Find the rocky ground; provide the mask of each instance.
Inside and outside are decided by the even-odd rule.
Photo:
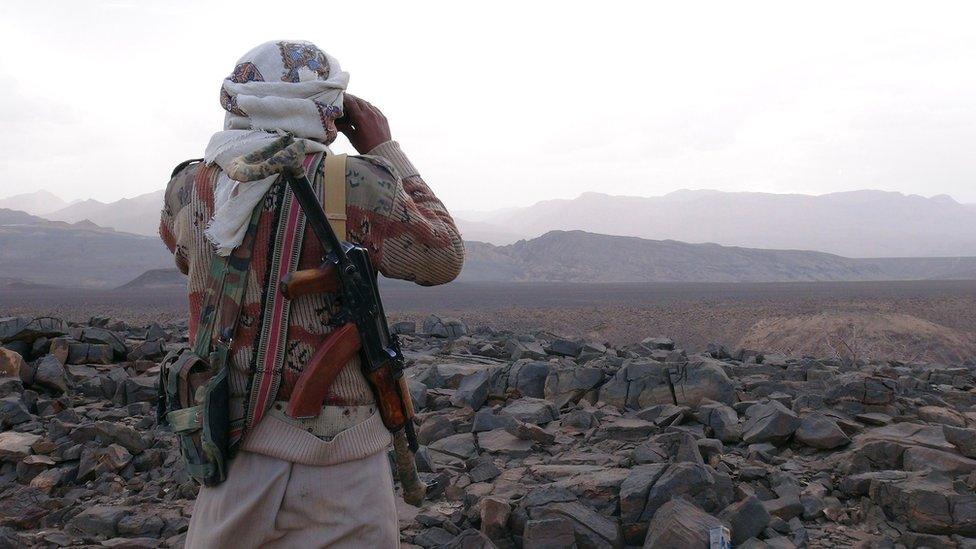
[[[431,318],[422,323],[399,322],[422,446],[416,462],[430,488],[428,501],[419,509],[400,503],[399,518],[405,547],[707,547],[710,530],[726,526],[735,547],[976,547],[976,362],[946,364],[797,359],[712,345],[704,354],[690,355],[662,336],[615,348],[597,342],[565,339],[546,333],[518,334],[466,327],[461,321]],[[3,318],[0,327],[0,547],[47,546],[181,547],[197,488],[181,470],[172,435],[155,427],[155,378],[162,355],[186,343],[185,324],[134,326],[100,317],[80,325],[53,318]]]

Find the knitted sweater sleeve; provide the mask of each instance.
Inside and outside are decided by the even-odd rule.
[[[189,266],[190,231],[192,223],[189,205],[195,193],[194,183],[201,164],[192,164],[184,163],[177,167],[173,173],[164,194],[164,201],[160,219],[159,234],[164,244],[174,256],[176,265],[183,274],[188,274]]]
[[[366,156],[355,157],[360,162],[365,161],[374,165],[372,170],[357,170],[353,164],[347,171],[347,182],[350,186],[350,199],[347,209],[351,239],[357,240],[366,245],[378,270],[387,277],[408,280],[427,286],[447,283],[457,277],[463,265],[464,257],[463,241],[455,223],[443,204],[431,190],[395,142],[389,141],[378,146]],[[355,196],[363,194],[362,186],[374,186],[386,191],[372,195],[371,215],[365,215],[357,205]],[[362,173],[372,173],[374,178],[360,177]],[[363,234],[364,229],[368,229],[369,236]],[[356,239],[357,231],[362,238]]]

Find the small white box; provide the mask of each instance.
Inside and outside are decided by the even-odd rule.
[[[709,541],[710,539],[709,548],[712,549],[732,549],[730,531],[726,526],[718,526],[710,529],[709,532]]]

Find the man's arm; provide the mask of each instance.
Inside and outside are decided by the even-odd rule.
[[[177,266],[183,274],[188,274],[189,266],[187,246],[185,239],[187,233],[188,213],[187,208],[194,191],[194,181],[198,170],[201,165],[188,162],[177,166],[172,175],[164,194],[164,203],[161,212],[159,231],[160,238],[173,255]]]
[[[422,285],[435,285],[447,283],[457,277],[461,270],[464,258],[463,240],[452,218],[443,204],[433,193],[395,141],[391,140],[388,122],[380,111],[365,101],[347,94],[344,106],[345,116],[336,123],[358,151],[384,159],[392,168],[392,201],[382,227],[374,227],[375,231],[369,247],[373,249],[377,269],[387,277],[410,280]]]
[[[383,234],[382,254],[377,268],[387,277],[411,280],[423,285],[437,285],[449,282],[459,276],[464,260],[464,247],[462,237],[446,208],[430,189],[419,174],[401,175],[397,183],[388,226]],[[388,160],[400,174],[415,172],[396,142],[390,141],[373,149],[370,154]]]

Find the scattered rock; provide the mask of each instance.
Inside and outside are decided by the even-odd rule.
[[[0,398],[0,428],[7,428],[27,422],[31,421],[32,417],[19,395]]]
[[[539,425],[544,425],[559,418],[559,412],[553,403],[543,399],[530,398],[526,397],[511,402],[500,411],[503,414],[523,422],[533,423]]]
[[[976,362],[952,365],[800,358],[713,345],[702,355],[689,354],[664,337],[619,347],[547,334],[513,334],[480,327],[472,332],[458,320],[429,317],[419,332],[414,322],[395,324],[409,367],[405,371],[421,447],[415,458],[430,495],[421,507],[399,513],[404,547],[707,547],[709,529],[728,526],[735,547],[873,546],[882,547],[968,547],[976,536]],[[164,352],[187,344],[187,324],[132,326],[103,317],[70,326],[58,320],[0,319],[0,410],[0,546],[58,546],[165,547],[182,545],[197,488],[182,469],[172,433],[158,428],[154,416],[158,361]]]
[[[42,438],[40,435],[9,431],[0,433],[0,461],[17,462],[28,456],[31,452],[31,446]]]
[[[131,361],[144,360],[160,360],[167,354],[166,343],[164,339],[160,338],[158,339],[145,341],[134,346],[127,354],[127,360]]]
[[[507,387],[516,391],[518,395],[526,397],[542,398],[544,397],[550,400],[555,400],[545,395],[545,385],[550,372],[550,364],[547,362],[533,361],[518,361],[513,364],[509,373],[507,381]]]
[[[7,348],[0,347],[0,377],[10,377],[19,378],[21,374],[21,370],[26,368],[26,363],[21,355]]]
[[[795,431],[795,437],[798,442],[814,448],[829,450],[850,444],[850,439],[838,425],[835,421],[819,413],[811,413],[804,417]]]
[[[576,403],[587,393],[597,388],[604,380],[604,372],[599,368],[559,366],[550,369],[545,380],[545,386],[544,395],[546,399],[553,402],[557,408],[561,408],[570,403]]]
[[[58,359],[51,355],[47,355],[36,363],[32,384],[59,394],[66,392],[68,387],[65,370],[63,365]]]
[[[917,411],[919,418],[926,422],[939,424],[954,427],[962,428],[967,426],[967,419],[960,413],[941,406],[921,406]]]
[[[680,498],[676,498],[667,502],[658,509],[651,521],[643,547],[650,549],[670,547],[678,548],[709,547],[710,529],[723,526],[722,521]]]
[[[500,539],[506,537],[508,533],[507,524],[511,511],[511,507],[507,500],[495,497],[487,497],[480,500],[481,511],[480,509],[481,530],[489,539]]]
[[[478,442],[481,449],[492,454],[502,454],[509,457],[525,457],[531,453],[533,444],[531,440],[524,440],[502,429],[483,432],[478,434]]]
[[[117,533],[117,527],[122,517],[126,515],[127,509],[123,507],[108,505],[97,505],[85,509],[68,522],[68,528],[83,534],[108,538],[114,537]]]
[[[674,342],[672,339],[665,337],[649,337],[642,340],[641,345],[649,349],[666,350],[674,350],[675,346]]]
[[[69,343],[68,350],[67,364],[111,364],[114,358],[113,353],[113,348],[105,344],[77,343]]]
[[[552,444],[555,440],[555,436],[534,424],[518,422],[505,428],[506,431],[520,439],[543,445],[547,445]]]
[[[950,444],[954,445],[958,452],[967,457],[972,458],[976,458],[976,429],[966,429],[949,426],[944,426],[943,431],[945,438]]]
[[[489,373],[485,370],[480,370],[463,378],[459,384],[457,389],[451,399],[452,404],[459,407],[467,407],[477,411],[482,406],[487,399],[489,386]]]
[[[402,321],[391,324],[390,328],[391,332],[395,334],[408,335],[412,335],[416,333],[416,322],[410,321]]]
[[[534,508],[530,513],[531,518],[563,517],[569,520],[572,524],[577,543],[581,547],[621,547],[622,541],[619,525],[615,521],[596,512],[578,502],[557,502],[551,504]]]
[[[430,315],[423,321],[423,333],[428,336],[444,338],[455,338],[463,336],[467,334],[467,328],[464,323],[457,319],[450,319],[452,318],[442,319],[435,315]]]
[[[969,488],[960,491],[943,474],[917,473],[900,480],[872,480],[869,490],[869,497],[884,510],[886,515],[899,522],[907,525],[912,531],[928,534],[957,534],[970,537],[976,536],[976,494]]]
[[[617,371],[613,378],[601,387],[599,397],[603,402],[622,408],[639,409],[658,404],[675,404],[695,407],[704,399],[730,404],[735,401],[735,388],[718,361],[708,358],[700,357],[686,364],[669,364],[646,359],[633,360]]]
[[[545,351],[550,354],[571,357],[578,357],[582,350],[582,345],[580,342],[566,339],[554,339],[545,349]]]
[[[770,515],[760,500],[754,496],[749,496],[733,504],[722,511],[719,517],[730,526],[733,545],[737,546],[749,539],[760,535],[766,528],[770,521]]]
[[[527,521],[523,532],[523,549],[564,549],[577,547],[574,532],[573,523],[566,518],[547,518]]]
[[[704,402],[699,407],[695,414],[698,421],[711,429],[714,436],[718,439],[725,443],[734,443],[741,440],[742,434],[737,414],[734,409],[721,403],[713,402]]]
[[[459,433],[459,434],[448,436],[440,439],[428,445],[430,451],[444,454],[465,460],[477,456],[477,448],[475,444],[475,436],[469,433]]]
[[[768,442],[775,444],[784,444],[800,425],[800,420],[794,413],[776,400],[768,400],[752,405],[746,411],[746,419],[742,426],[743,434],[743,441],[750,444]]]

